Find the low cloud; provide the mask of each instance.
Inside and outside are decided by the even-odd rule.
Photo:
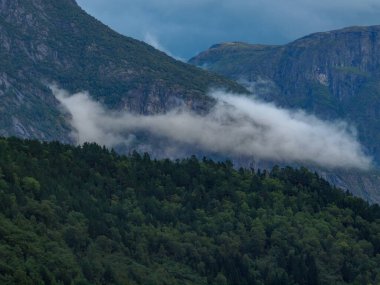
[[[165,148],[165,151],[175,152],[180,147],[207,153],[219,154],[230,157],[244,157],[281,162],[306,164],[329,168],[347,168],[368,169],[371,165],[371,159],[365,155],[354,131],[342,122],[329,123],[300,111],[294,112],[279,108],[272,104],[262,102],[254,98],[234,95],[215,91],[211,95],[218,100],[213,109],[205,116],[182,110],[174,110],[165,114],[151,115],[140,115],[122,111],[114,111],[108,110],[99,103],[94,101],[86,92],[71,95],[53,86],[52,91],[56,97],[71,115],[71,124],[74,130],[73,135],[78,143],[94,142],[111,147],[122,145],[128,148],[139,142],[139,135],[149,139],[141,139],[140,144],[146,149]]]

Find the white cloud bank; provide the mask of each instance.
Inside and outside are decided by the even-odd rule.
[[[129,144],[134,136],[140,133],[148,134],[158,140],[164,139],[168,148],[174,148],[178,145],[186,146],[192,149],[206,152],[223,154],[231,157],[235,156],[283,162],[292,162],[315,165],[330,168],[347,168],[368,169],[371,165],[371,159],[365,155],[353,131],[344,122],[329,123],[300,111],[294,112],[279,108],[272,104],[262,102],[256,99],[219,92],[215,92],[211,95],[217,99],[217,105],[206,115],[198,115],[189,111],[177,110],[164,114],[146,116],[107,110],[99,103],[92,100],[88,93],[84,92],[71,95],[59,88],[51,87],[55,96],[72,116],[71,123],[77,143],[96,142],[110,147],[122,144]],[[153,148],[155,140],[150,140]]]

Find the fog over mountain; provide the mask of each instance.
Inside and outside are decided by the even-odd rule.
[[[360,141],[365,147],[365,153],[355,141],[355,137],[347,127],[337,128],[348,135],[349,146],[356,150],[348,155],[350,162],[348,166],[339,158],[332,164],[325,158],[321,158],[316,148],[306,155],[291,155],[295,148],[304,149],[304,144],[310,144],[305,138],[290,141],[292,148],[283,140],[269,144],[263,143],[269,150],[254,148],[249,143],[252,138],[246,135],[235,126],[220,128],[221,121],[211,116],[244,116],[249,119],[239,119],[240,125],[252,128],[249,124],[252,120],[249,113],[231,113],[207,93],[210,88],[220,88],[234,93],[247,94],[248,90],[233,81],[174,59],[155,49],[151,45],[177,56],[179,55],[153,30],[148,29],[141,35],[150,45],[132,38],[120,35],[83,11],[74,0],[2,0],[0,4],[0,43],[1,47],[0,74],[0,135],[72,143],[72,122],[61,112],[62,106],[45,83],[52,82],[73,94],[86,90],[91,97],[107,114],[114,114],[113,117],[124,116],[124,110],[149,117],[137,117],[140,124],[156,121],[159,115],[180,112],[183,119],[187,112],[177,110],[184,107],[199,115],[191,116],[191,121],[206,123],[208,136],[190,135],[179,138],[168,132],[176,130],[173,126],[177,121],[168,123],[168,117],[162,118],[173,129],[165,130],[155,127],[150,128],[139,125],[129,129],[120,123],[121,127],[114,131],[102,127],[99,138],[91,133],[89,137],[103,143],[105,135],[119,151],[131,148],[171,158],[204,154],[216,159],[237,156],[243,166],[262,163],[268,156],[289,166],[295,160],[297,165],[326,164],[336,167],[351,167],[366,168],[368,159],[359,159],[369,150],[372,155],[380,152],[376,150],[378,144],[370,137],[380,133],[375,127],[368,133],[368,125],[377,126],[377,92],[365,92],[359,97],[365,104],[355,101],[351,110],[361,107],[362,113],[351,113],[352,117],[360,119],[361,125],[354,124],[358,129]],[[373,57],[364,56],[362,61],[356,61],[361,54],[352,44],[365,47],[364,51],[370,51],[378,45],[364,44],[375,38],[363,36],[361,41],[350,38],[340,44],[339,52],[331,51],[349,63],[346,67],[334,69],[332,74],[322,68],[306,73],[324,83],[329,74],[351,84],[339,86],[335,79],[330,86],[338,87],[339,94],[348,98],[345,91],[352,86],[362,86],[377,90],[377,77],[366,77],[367,71],[351,67],[350,60],[366,65],[366,61],[376,66],[377,61],[366,60]],[[285,80],[287,86],[296,86],[298,92],[288,91],[289,96],[278,96],[293,102],[292,107],[303,108],[298,99],[309,98],[308,103],[322,102],[319,108],[328,112],[335,107],[334,98],[328,94],[325,85],[318,85],[309,92],[303,92],[305,85],[299,84],[305,76],[305,68],[294,68],[286,62],[281,62],[279,75],[288,74],[291,80]],[[330,182],[370,201],[379,201],[378,188],[380,176],[363,174],[355,170],[347,176],[338,175],[334,167]],[[191,11],[208,5],[233,11],[231,3],[200,1],[187,2],[183,10],[188,13],[191,25],[197,24],[197,15]],[[277,62],[278,56],[260,56],[264,65],[253,65],[263,71],[271,70],[271,62]],[[214,42],[214,38],[197,38],[195,34],[183,32],[187,39],[209,45],[208,40]],[[118,10],[122,13],[128,12],[128,20],[135,16],[145,19],[130,7],[127,12],[120,5]],[[163,30],[173,41],[190,46],[189,41],[177,40],[175,33]],[[321,51],[322,63],[327,50],[316,41],[315,51]],[[184,130],[178,127],[177,133],[193,134],[188,125]],[[161,1],[154,4],[175,7],[176,3]],[[310,54],[296,53],[306,58],[298,63],[310,62]],[[151,5],[155,15],[161,13],[157,6]],[[329,122],[338,119],[316,115]],[[217,19],[213,16],[214,10],[209,10],[207,17]],[[206,23],[202,28],[206,34],[209,27]],[[247,149],[247,145],[253,148],[244,153],[240,149]],[[294,54],[292,49],[285,49],[289,55]],[[213,111],[207,116],[208,112],[219,107],[219,113]],[[97,120],[93,130],[99,131]],[[160,19],[168,20],[168,13]],[[338,111],[346,105],[338,104]],[[263,154],[253,157],[261,149]],[[149,27],[160,27],[152,22]],[[327,148],[326,144],[320,143],[321,148]],[[340,63],[334,56],[330,60]],[[272,135],[276,132],[268,132],[263,135]],[[175,8],[170,13],[178,14]],[[230,39],[239,41],[239,36]],[[351,124],[352,120],[341,119]],[[322,40],[326,44],[335,42]],[[318,140],[324,140],[326,136],[321,136]],[[363,139],[359,134],[367,134]],[[268,27],[260,26],[263,31]],[[222,13],[221,18],[228,19]],[[364,94],[373,94],[370,98]],[[86,131],[93,125],[87,125]],[[133,4],[141,5],[142,1]],[[278,127],[277,131],[285,131]]]
[[[158,139],[165,139],[166,143],[164,147],[172,150],[179,146],[187,147],[196,150],[217,153],[229,156],[242,156],[282,162],[292,162],[312,164],[323,167],[332,168],[349,168],[368,169],[371,164],[371,159],[365,155],[360,145],[356,139],[355,131],[343,122],[330,122],[324,121],[300,111],[290,111],[276,107],[274,104],[265,103],[253,97],[244,97],[217,91],[210,93],[218,102],[205,116],[181,109],[173,110],[165,114],[145,115],[140,115],[125,111],[111,111],[92,99],[87,92],[77,93],[72,95],[56,87],[52,87],[53,92],[56,97],[71,115],[71,124],[74,130],[73,135],[78,143],[95,142],[112,147],[122,144],[128,145],[137,140],[140,133],[146,133]],[[156,139],[150,142],[150,149],[156,149],[158,144]]]

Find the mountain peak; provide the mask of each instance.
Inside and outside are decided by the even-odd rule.
[[[286,45],[278,46],[252,45],[248,44],[240,45],[217,45],[193,58],[190,62],[226,76],[236,80],[245,79],[250,82],[262,81],[271,82],[271,88],[265,88],[265,99],[274,100],[281,105],[306,109],[328,119],[335,118],[344,118],[351,122],[358,122],[359,132],[370,149],[375,149],[380,141],[370,141],[369,136],[377,137],[377,131],[369,135],[368,129],[364,134],[365,126],[369,123],[375,127],[376,111],[380,106],[374,108],[378,101],[376,94],[380,94],[380,90],[377,85],[380,62],[380,25],[364,27],[360,25],[332,31],[316,33],[303,37]],[[380,150],[377,150],[377,156],[380,160]],[[369,95],[373,100],[370,104]]]
[[[311,34],[296,40],[289,44],[298,44],[304,42],[321,41],[328,39],[333,39],[340,40],[346,38],[346,39],[354,37],[357,38],[361,38],[376,37],[380,30],[380,25],[373,26],[353,26],[335,30],[323,32],[319,32]]]
[[[246,92],[244,88],[229,80],[176,60],[140,41],[119,34],[83,11],[74,0],[0,0],[0,47],[1,51],[0,68],[0,96],[2,96],[0,126],[0,135],[16,135],[21,137],[68,141],[70,131],[65,118],[61,113],[58,102],[47,87],[46,83],[54,83],[71,92],[88,91],[96,99],[112,109],[124,109],[138,113],[149,114],[166,111],[180,105],[198,111],[207,110],[213,103],[213,99],[207,96],[208,90],[213,87],[219,87],[240,92]]]
[[[344,121],[356,128],[359,140],[368,154],[374,157],[375,163],[380,164],[380,138],[379,134],[380,86],[380,25],[365,27],[357,26],[326,32],[315,33],[281,46],[261,46],[247,44],[243,45],[219,45],[201,53],[189,62],[243,83],[257,96],[288,109],[300,109],[313,114],[325,120]],[[361,194],[365,191],[371,195],[372,199],[379,201],[378,190],[378,181],[368,177],[354,183],[356,175],[341,175],[348,184],[351,191]]]

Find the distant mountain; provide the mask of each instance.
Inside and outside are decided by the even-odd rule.
[[[72,0],[0,0],[0,135],[6,136],[13,135],[26,138],[36,138],[50,140],[70,141],[69,135],[70,129],[59,109],[57,101],[46,85],[55,82],[61,87],[73,92],[87,90],[96,99],[113,109],[125,109],[144,114],[161,112],[182,104],[199,111],[206,110],[213,101],[205,95],[210,87],[222,86],[227,89],[244,92],[244,88],[233,82],[178,61],[142,42],[120,35],[87,14]]]
[[[344,120],[357,128],[359,138],[368,153],[374,157],[376,165],[380,162],[380,25],[370,27],[352,27],[335,31],[313,34],[282,46],[262,45],[233,42],[218,44],[192,58],[189,62],[210,71],[215,72],[235,80],[243,84],[259,97],[267,101],[274,102],[278,105],[288,108],[305,110],[327,120]],[[329,181],[362,197],[371,201],[380,203],[380,174],[377,169],[368,173],[348,171],[319,172]]]
[[[190,63],[246,84],[252,91],[260,97],[288,108],[302,109],[315,114],[324,119],[342,119],[357,127],[360,140],[377,162],[380,163],[380,25],[369,27],[352,27],[335,31],[313,34],[282,46],[255,45],[237,42],[214,45],[208,50],[191,59]]]

